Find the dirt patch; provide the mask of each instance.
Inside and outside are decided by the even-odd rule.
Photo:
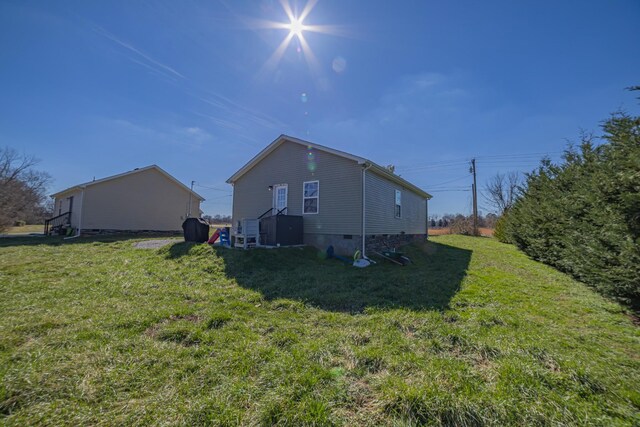
[[[169,323],[181,320],[185,320],[194,323],[201,321],[201,317],[196,315],[191,314],[189,315],[172,315],[168,318],[166,318],[155,324],[146,329],[144,333],[145,335],[153,338],[157,338],[159,331],[165,326]]]
[[[137,242],[133,244],[134,247],[140,249],[157,249],[172,244],[177,243],[183,241],[180,239],[156,239],[154,240],[149,240]]]
[[[181,320],[185,320],[196,323],[200,321],[201,320],[200,316],[199,316],[191,314],[189,315],[171,315],[168,319],[172,321]]]

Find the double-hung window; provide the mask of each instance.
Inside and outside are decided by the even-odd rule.
[[[319,211],[319,181],[308,181],[303,183],[303,214],[317,214]]]
[[[401,206],[401,191],[399,190],[395,190],[395,208],[394,212],[395,214],[395,218],[401,218],[402,209]]]

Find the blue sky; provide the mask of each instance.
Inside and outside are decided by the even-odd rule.
[[[326,32],[302,31],[308,50],[295,35],[277,62],[272,57],[291,30],[271,27],[265,21],[290,23],[280,1],[1,1],[0,12],[0,143],[40,157],[39,168],[53,175],[52,192],[82,182],[156,163],[185,183],[196,180],[196,190],[208,199],[202,207],[208,214],[231,213],[230,187],[224,180],[282,132],[359,155],[384,165],[393,164],[400,175],[432,193],[431,213],[471,211],[469,187],[468,160],[477,156],[479,187],[496,172],[533,169],[541,152],[556,159],[569,140],[577,141],[580,130],[598,131],[598,124],[616,109],[639,114],[638,96],[623,89],[640,83],[640,3],[636,1],[414,1],[393,2],[319,0],[302,22]],[[308,2],[290,2],[294,14],[300,15]]]

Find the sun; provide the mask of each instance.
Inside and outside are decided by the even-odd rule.
[[[293,17],[292,16],[290,24],[289,23],[288,27],[290,31],[290,35],[294,35],[298,37],[299,38],[301,37],[303,32],[306,28],[303,24],[302,19]]]
[[[266,20],[252,20],[253,24],[250,28],[255,29],[261,28],[270,29],[288,30],[288,34],[284,38],[280,44],[267,60],[260,70],[259,75],[265,76],[274,71],[294,38],[297,40],[297,51],[302,54],[312,74],[317,75],[321,75],[321,67],[318,61],[308,43],[305,36],[308,33],[322,33],[332,35],[345,36],[349,33],[342,26],[334,25],[305,24],[304,22],[312,10],[319,0],[308,0],[300,13],[291,6],[291,0],[279,0],[289,22],[278,22]]]

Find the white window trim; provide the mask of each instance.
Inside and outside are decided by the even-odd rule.
[[[302,196],[302,211],[303,215],[314,215],[319,213],[319,205],[320,205],[319,201],[320,187],[319,180],[314,180],[312,181],[307,181],[303,182]],[[305,185],[308,183],[317,183],[317,195],[313,197],[305,197]],[[316,205],[317,207],[316,212],[305,212],[304,207],[304,203],[306,199],[317,199],[317,203]]]
[[[395,189],[394,196],[394,217],[397,219],[402,219],[402,191],[397,189]],[[400,215],[396,215],[396,207],[400,205]],[[396,203],[397,195],[399,194],[400,196],[400,204]]]

